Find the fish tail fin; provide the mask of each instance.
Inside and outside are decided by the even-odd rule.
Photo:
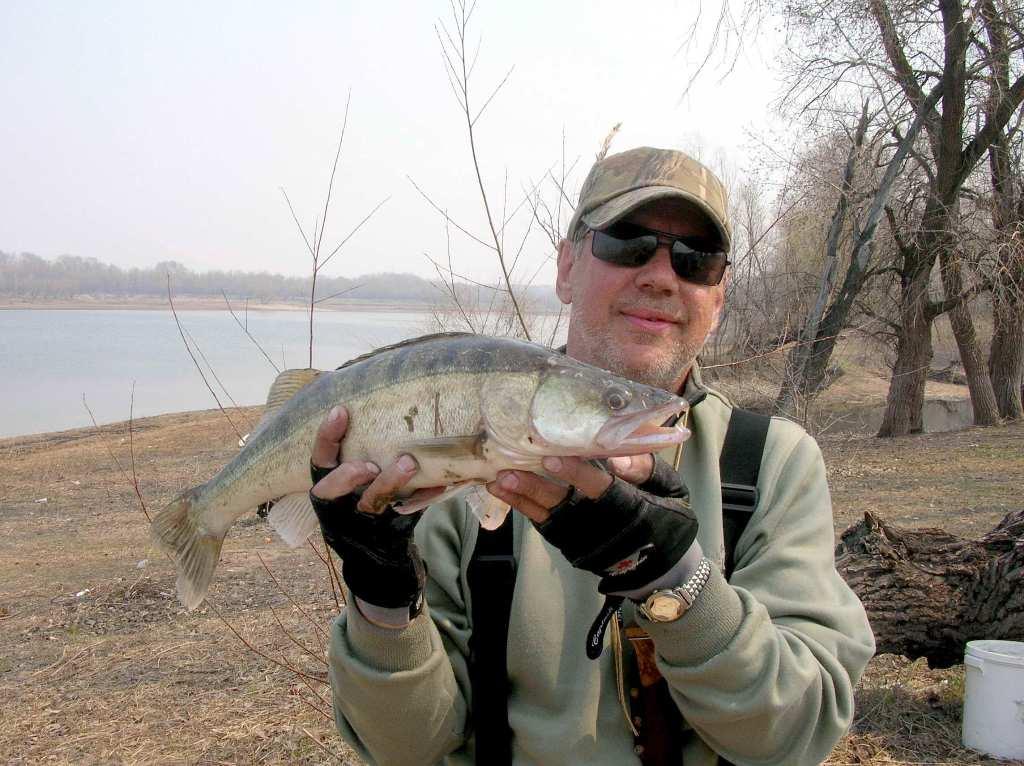
[[[219,558],[225,534],[216,535],[202,529],[191,512],[200,487],[196,487],[180,495],[163,509],[153,520],[151,529],[153,538],[157,545],[172,557],[178,567],[177,590],[179,599],[189,611],[200,605],[205,596]]]

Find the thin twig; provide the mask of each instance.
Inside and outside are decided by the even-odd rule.
[[[303,727],[299,727],[306,735],[308,737],[322,749],[327,753],[334,758],[339,760],[343,760],[342,757],[328,749],[327,746],[322,743],[318,740]]]
[[[447,218],[447,213],[430,198],[418,185],[412,177],[407,175],[407,179],[426,201],[439,213]],[[494,249],[494,245],[489,243],[473,234],[454,221],[448,218],[453,226],[472,240],[485,247],[492,250]]]
[[[224,290],[221,290],[226,305],[233,318],[247,336],[256,346],[278,374],[282,371],[274,362],[269,355],[249,331],[247,327],[247,299],[246,302],[246,321],[244,324],[239,320],[232,307]]]
[[[310,656],[314,660],[325,665],[326,663],[321,653],[319,656],[294,636],[284,625],[272,604],[267,604],[280,630],[285,637],[302,651]]]
[[[347,126],[351,96],[351,88],[349,88],[340,135],[329,181],[328,189],[325,198],[324,208],[319,236],[314,235],[315,246],[314,250],[316,254],[319,254],[324,232],[326,228],[327,217],[333,188],[333,184]]]
[[[133,415],[134,403],[135,381],[133,381],[131,390],[130,401],[130,407],[128,423],[129,445],[131,472],[132,478],[131,482],[139,502],[140,507],[147,520],[152,521],[145,502],[140,490],[136,468],[134,448],[133,427]]]
[[[310,255],[315,258],[315,253],[304,230],[299,222],[289,197],[283,187],[279,187],[288,207],[296,226],[297,227]]]
[[[89,414],[94,428],[102,443],[117,468],[125,480],[129,485],[133,485],[133,481],[107,442],[101,429],[97,422],[94,414],[88,404],[84,393],[82,399],[83,405]],[[114,500],[108,488],[104,483],[104,489],[106,490],[108,498],[113,502]],[[142,508],[148,520],[149,516],[144,504]]]
[[[327,568],[332,591],[332,595],[334,599],[337,611],[341,612],[341,604],[339,599],[338,592],[335,587],[334,572],[333,562],[330,559],[329,548],[326,557],[322,554],[312,541],[312,538],[308,538],[307,542],[315,554]]]
[[[285,590],[273,573],[263,560],[261,555],[258,551],[256,555],[278,588],[289,600],[307,620],[315,626],[324,639],[328,638],[327,634],[319,624],[311,618],[308,614],[297,602],[288,591]],[[320,648],[323,649],[322,643]]]
[[[372,216],[386,203],[391,199],[390,195],[380,201],[349,233],[331,252],[320,264],[318,268],[322,269],[365,223],[369,221]]]
[[[358,289],[364,285],[355,285],[325,297],[319,298],[315,301],[316,305],[332,299],[348,293]]]
[[[168,299],[173,316],[182,339],[187,351],[203,381],[213,397],[219,409],[234,430],[239,440],[242,440],[242,435],[224,408],[212,387],[209,383],[189,345],[186,339],[185,334],[174,306],[171,288],[171,276],[169,272],[167,274],[167,289]]]
[[[224,617],[216,607],[212,600],[207,596],[205,601],[214,613],[235,636],[252,652],[276,666],[300,676],[313,680],[326,686],[329,682],[315,676],[306,673],[296,668],[289,663],[279,661],[257,648],[236,630],[234,626]]]
[[[216,373],[214,368],[189,330],[185,330],[186,333],[193,346],[198,353],[219,386],[227,398],[237,410],[239,406],[235,401],[226,388]]]

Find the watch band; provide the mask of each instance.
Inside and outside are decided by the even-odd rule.
[[[710,577],[711,569],[711,562],[706,558],[702,558],[695,572],[681,585],[670,589],[664,589],[658,590],[648,596],[637,608],[640,614],[650,621],[657,622],[669,622],[680,618],[694,603]]]
[[[710,561],[703,557],[697,569],[689,579],[676,589],[686,599],[687,605],[687,609],[692,605],[706,584],[710,576],[711,570],[711,566]]]

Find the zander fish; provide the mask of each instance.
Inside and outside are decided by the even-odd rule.
[[[542,457],[552,455],[597,458],[651,453],[686,439],[685,428],[664,425],[687,409],[685,399],[579,362],[542,346],[517,340],[454,333],[426,336],[383,348],[352,360],[335,371],[291,370],[282,373],[271,388],[265,413],[238,455],[211,480],[180,495],[156,516],[151,527],[155,541],[174,558],[179,571],[177,586],[180,601],[191,610],[203,600],[218,561],[224,537],[234,521],[258,505],[276,499],[269,520],[283,540],[297,547],[319,526],[309,501],[309,460],[317,429],[331,408],[344,403],[351,416],[342,447],[344,460],[371,461],[383,468],[404,452],[414,456],[420,469],[404,490],[411,495],[417,488],[446,487],[444,494],[421,501],[414,497],[399,507],[409,513],[462,492],[484,528],[499,527],[509,508],[479,487],[507,468],[540,471]]]

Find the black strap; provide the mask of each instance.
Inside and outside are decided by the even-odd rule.
[[[511,607],[516,574],[513,550],[513,514],[509,513],[502,525],[494,531],[480,529],[467,574],[471,600],[472,630],[469,644],[470,650],[471,712],[475,736],[476,763],[481,765],[502,766],[512,763],[512,732],[508,722],[508,707],[509,685],[507,667],[507,648]]]
[[[727,579],[732,575],[735,565],[735,550],[737,542],[748,524],[759,499],[757,486],[759,471],[771,417],[734,407],[730,418],[720,458],[720,471],[722,491],[723,527],[725,554],[725,575]]]
[[[512,514],[508,515],[502,526],[492,532],[480,530],[467,573],[472,607],[473,628],[470,640],[470,678],[472,690],[472,715],[476,745],[476,763],[481,766],[505,766],[512,763],[512,732],[508,722],[508,697],[507,652],[509,624],[515,579],[515,561],[513,557]],[[720,458],[726,577],[731,576],[735,561],[735,545],[750,519],[758,500],[757,483],[770,417],[735,408],[731,416]]]

